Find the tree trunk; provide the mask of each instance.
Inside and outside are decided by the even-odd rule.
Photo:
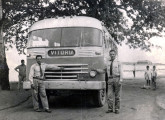
[[[0,85],[2,90],[10,90],[9,79],[9,70],[6,59],[5,50],[3,38],[3,29],[2,14],[2,1],[0,0]]]

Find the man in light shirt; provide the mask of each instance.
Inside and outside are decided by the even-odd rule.
[[[117,60],[116,55],[116,51],[114,50],[110,50],[109,54],[111,59],[107,61],[106,71],[108,75],[108,79],[107,84],[108,82],[108,88],[107,99],[108,109],[107,113],[113,112],[114,108],[115,109],[115,113],[118,114],[119,114],[120,104],[120,92],[121,88],[122,76],[122,71],[120,62]]]
[[[29,78],[29,79],[31,82],[32,91],[32,95],[34,110],[37,112],[41,112],[41,108],[40,110],[39,105],[40,107],[39,102],[39,96],[41,100],[41,102],[45,112],[51,113],[51,110],[49,108],[47,97],[45,89],[44,81],[45,77],[44,79],[44,73],[46,69],[57,69],[62,70],[63,68],[64,67],[59,67],[55,65],[51,65],[44,63],[41,62],[42,58],[41,54],[36,56],[36,62],[38,63],[33,64],[30,69]]]
[[[26,80],[26,66],[24,60],[21,60],[21,65],[20,65],[15,68],[15,72],[16,70],[19,74],[18,78],[19,77],[18,85],[18,88],[19,90],[23,88],[22,84],[24,83],[22,82]]]

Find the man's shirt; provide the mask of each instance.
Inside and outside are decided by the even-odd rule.
[[[26,76],[26,65],[20,65],[18,66],[14,69],[19,69],[19,75],[22,76]]]
[[[112,66],[112,76],[115,77],[116,76],[120,76],[120,81],[122,81],[122,76],[123,78],[122,73],[122,67],[120,63],[117,59],[114,59]],[[109,60],[108,59],[107,64],[106,68],[107,68],[108,77],[111,77],[110,73],[110,69],[111,63],[113,61]]]
[[[41,76],[40,69],[40,67],[38,63],[36,63],[32,65],[30,69],[29,78],[29,79],[33,85],[33,77],[39,77],[43,78],[44,76],[44,73],[46,69],[51,69],[55,70],[56,69],[60,69],[58,66],[44,63],[41,63],[41,67],[43,75],[43,76]]]

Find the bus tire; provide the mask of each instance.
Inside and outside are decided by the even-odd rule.
[[[93,101],[96,107],[100,107],[104,106],[104,105],[106,101],[106,89],[104,89],[100,90],[96,91],[96,92],[93,98]]]
[[[50,93],[47,89],[46,92],[48,102],[50,102]]]

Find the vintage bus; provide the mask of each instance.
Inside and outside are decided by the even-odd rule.
[[[117,49],[116,44],[106,29],[103,25],[102,22],[94,18],[82,16],[70,16],[68,17],[64,17],[45,19],[37,22],[33,24],[29,30],[29,34],[27,52],[27,77],[28,79],[29,72],[31,65],[35,63],[35,55],[42,55],[44,62],[48,64],[55,64],[59,66],[63,66],[65,70],[46,70],[44,74],[45,76],[45,81],[44,81],[46,89],[48,95],[54,94],[55,95],[59,95],[65,93],[72,94],[81,93],[85,92],[90,94],[93,98],[93,102],[98,106],[103,106],[105,102],[106,96],[106,74],[97,73],[95,70],[98,69],[105,69],[106,60],[109,55],[109,49]]]

